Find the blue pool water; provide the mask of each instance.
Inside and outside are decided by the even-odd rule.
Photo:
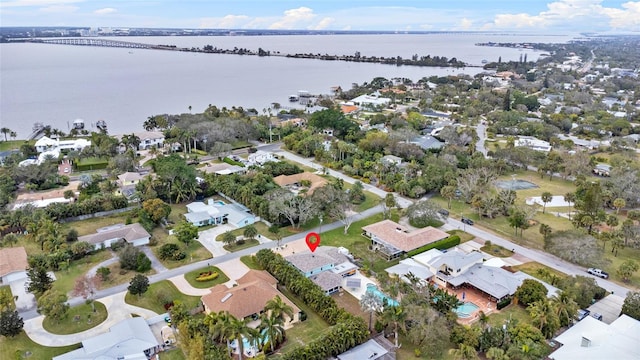
[[[460,318],[466,318],[471,317],[471,316],[475,311],[479,309],[479,307],[475,304],[471,302],[465,302],[464,304],[456,308],[455,311]]]
[[[395,300],[389,297],[378,289],[377,286],[368,283],[366,292],[370,292],[377,296],[378,298],[384,302],[386,299],[386,303],[391,306],[395,306],[394,307],[399,305],[398,301]]]
[[[216,201],[214,201],[215,206],[216,205],[223,206],[226,204],[224,201],[218,200]]]
[[[252,348],[253,344],[250,344],[248,340],[244,337],[242,338],[243,342],[243,350],[245,354],[249,351],[251,351],[252,355],[255,356],[257,351],[258,350]],[[269,338],[267,332],[266,334],[266,329],[261,332],[261,338],[257,340],[260,349],[267,342]],[[237,348],[236,341],[235,339],[231,344],[230,343],[231,348],[235,349]]]

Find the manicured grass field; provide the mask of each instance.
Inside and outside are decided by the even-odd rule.
[[[257,262],[254,256],[249,255],[245,255],[240,258],[240,261],[245,264],[245,265],[251,269],[258,270],[264,270]]]
[[[234,252],[238,251],[255,246],[259,244],[259,241],[255,239],[251,240],[245,240],[241,245],[237,242],[233,244],[229,245],[224,245],[223,248],[228,251],[230,252]]]
[[[118,285],[131,282],[131,280],[138,272],[131,270],[126,270],[121,268],[119,262],[110,265],[106,268],[109,268],[111,272],[107,280],[102,283],[100,289],[104,289]],[[155,270],[152,269],[147,272],[143,273],[143,275],[148,276],[155,274]]]
[[[24,144],[28,144],[33,145],[35,144],[35,140],[28,141],[24,140],[10,140],[4,141],[4,136],[3,134],[0,138],[3,141],[0,141],[0,151],[5,151],[15,149],[20,149],[20,147]]]
[[[192,263],[212,258],[211,253],[197,240],[190,242],[188,246],[178,240],[173,236],[167,234],[166,230],[160,227],[156,227],[152,232],[152,236],[155,241],[152,249],[157,259],[167,268],[171,269]],[[177,261],[169,259],[160,259],[159,252],[161,246],[168,243],[172,243],[177,244],[182,251],[186,254],[185,258]]]
[[[95,233],[97,229],[117,224],[125,224],[127,220],[127,217],[131,215],[128,213],[121,213],[110,216],[100,217],[66,223],[62,225],[65,230],[71,229],[72,228],[77,230],[79,236],[87,235]]]
[[[329,325],[318,315],[310,308],[296,297],[291,294],[286,288],[279,288],[281,292],[299,308],[306,313],[307,318],[304,322],[299,322],[286,332],[287,341],[277,352],[277,354],[273,356],[274,360],[280,358],[280,355],[300,346],[303,346],[316,339],[328,329]]]
[[[225,273],[218,268],[214,266],[209,266],[193,271],[189,272],[184,275],[186,280],[195,288],[209,288],[219,284],[227,282],[229,279]],[[210,271],[212,272],[216,272],[220,275],[215,279],[207,281],[196,281],[196,279],[201,273]]]
[[[151,310],[159,314],[165,313],[166,311],[163,304],[173,301],[179,300],[186,305],[188,309],[195,308],[200,303],[200,298],[196,296],[189,296],[182,293],[168,280],[164,280],[150,285],[146,293],[145,293],[140,296],[127,293],[124,300],[129,304]]]
[[[501,327],[507,321],[513,320],[517,320],[521,322],[529,323],[531,322],[531,318],[529,314],[525,308],[521,305],[517,304],[512,304],[500,310],[492,312],[488,317],[488,322],[491,326],[496,327]]]
[[[160,353],[160,360],[184,360],[186,359],[184,355],[184,354],[180,348],[177,348],[172,350],[166,351]]]
[[[272,240],[275,240],[274,235],[268,231],[269,227],[264,223],[260,221],[253,224],[256,229],[258,234]],[[234,230],[230,231],[235,237],[243,236],[245,228],[239,228]],[[286,228],[281,228],[280,232],[284,237],[292,235],[287,232]],[[224,234],[223,232],[216,237],[216,241],[222,241]]]
[[[56,356],[63,354],[81,347],[81,344],[77,344],[63,347],[45,347],[35,343],[24,332],[12,338],[0,337],[0,358],[5,359],[50,359]],[[29,352],[28,357],[25,353]]]
[[[114,254],[109,250],[101,250],[84,258],[71,262],[70,263],[68,268],[54,273],[57,279],[53,284],[53,288],[65,294],[71,292],[74,288],[76,279],[85,275],[89,269],[103,261],[108,259]]]
[[[185,220],[181,216],[187,212],[186,205],[186,203],[181,203],[179,204],[170,204],[171,209],[171,213],[169,214],[168,221],[171,223],[177,224]]]
[[[91,305],[84,303],[80,305],[70,308],[66,317],[58,322],[49,317],[45,317],[43,324],[44,329],[53,334],[65,335],[78,333],[92,328],[100,324],[105,321],[108,315],[105,305],[99,302],[94,301],[96,312],[93,312]]]
[[[480,250],[491,255],[498,257],[509,257],[513,255],[513,252],[499,245],[493,244],[489,245],[486,245],[480,248]]]
[[[537,262],[528,262],[517,266],[513,266],[512,269],[521,271],[529,275],[546,282],[551,284],[551,277],[554,276],[560,279],[568,277],[568,275],[554,269],[546,266]]]
[[[473,235],[468,233],[461,230],[450,230],[446,232],[451,235],[456,235],[460,237],[460,242],[463,243],[474,239],[476,237]]]

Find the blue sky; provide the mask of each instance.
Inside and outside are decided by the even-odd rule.
[[[605,33],[640,33],[640,1],[574,0],[541,1],[537,0],[413,0],[309,0],[305,1],[285,0],[189,0],[179,1],[157,0],[0,0],[0,26],[79,26],[102,27],[165,27],[188,28],[345,30],[434,31],[515,31],[545,33],[600,32]]]

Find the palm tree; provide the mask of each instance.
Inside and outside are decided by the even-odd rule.
[[[11,133],[12,131],[12,130],[6,127],[2,127],[1,129],[0,127],[0,133],[4,134],[5,140],[6,142],[7,140],[7,135]]]
[[[280,296],[277,296],[267,302],[264,307],[265,311],[270,312],[271,314],[284,321],[284,315],[288,315],[289,319],[293,319],[294,316],[293,309],[291,306],[284,302]]]
[[[225,312],[215,313],[213,312],[207,315],[205,319],[205,324],[209,324],[209,332],[213,339],[221,342],[226,340],[227,351],[230,351],[230,343],[233,335],[232,335],[230,326],[231,316],[226,310]]]
[[[242,360],[244,351],[243,348],[243,337],[247,338],[249,341],[252,334],[250,329],[248,326],[249,318],[241,319],[236,319],[233,315],[229,315],[229,321],[226,327],[225,331],[227,340],[236,340],[238,350],[239,354],[239,360]]]
[[[249,225],[244,229],[243,233],[244,237],[250,241],[255,239],[255,238],[258,234],[258,232],[255,226],[251,225]]]
[[[442,188],[440,192],[442,196],[446,198],[448,202],[448,209],[451,209],[451,202],[452,200],[455,195],[455,190],[456,190],[454,186],[448,186],[450,185],[442,187]]]
[[[236,242],[236,236],[232,233],[229,231],[228,231],[223,234],[222,240],[226,245],[230,246]]]
[[[569,203],[570,208],[572,205],[570,204],[575,203],[576,198],[576,194],[572,192],[569,192],[564,195],[564,201],[568,203]],[[571,219],[571,210],[569,210],[569,219]]]
[[[382,300],[372,292],[368,291],[364,293],[364,294],[360,300],[360,305],[362,310],[369,313],[369,331],[373,330],[372,329],[372,323],[373,313],[381,308],[382,308],[383,304]]]
[[[491,360],[509,360],[509,357],[508,357],[503,349],[495,347],[490,347],[486,353],[486,357]]]
[[[406,318],[406,314],[403,310],[401,306],[393,306],[385,305],[383,311],[379,315],[385,324],[394,324],[394,329],[395,347],[398,348],[398,329],[400,328],[404,329],[404,322]]]
[[[280,229],[280,227],[276,224],[274,224],[270,226],[268,230],[274,237],[277,242],[277,246],[280,247],[281,245],[282,235]]]
[[[546,338],[551,338],[560,325],[559,318],[556,313],[555,304],[546,299],[543,299],[530,304],[527,309],[529,312],[532,319],[532,323],[539,328]]]
[[[549,192],[543,192],[541,195],[541,199],[543,203],[543,215],[545,212],[546,208],[546,204],[552,201],[553,199],[553,195]]]
[[[270,343],[271,352],[273,352],[277,343],[279,343],[284,339],[285,335],[285,331],[283,325],[283,319],[273,312],[264,312],[261,318],[261,323],[259,327],[260,331],[265,331]]]
[[[449,352],[456,360],[469,360],[478,359],[477,352],[473,347],[463,343],[458,345],[460,346],[456,349],[450,349]]]
[[[553,296],[550,300],[560,321],[560,326],[569,326],[571,319],[573,319],[578,310],[578,306],[575,301],[571,298],[567,292],[563,291],[558,294]]]
[[[613,205],[615,209],[616,207],[616,214],[618,214],[620,209],[625,207],[626,206],[626,202],[625,199],[621,198],[617,198],[613,201]]]

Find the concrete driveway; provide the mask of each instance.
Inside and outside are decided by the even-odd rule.
[[[12,295],[17,298],[15,301],[16,309],[20,312],[32,310],[36,308],[36,300],[33,294],[27,292],[25,288],[28,278],[24,278],[22,279],[13,281],[9,284],[11,291]]]
[[[197,239],[203,246],[209,250],[213,257],[218,257],[224,255],[229,252],[223,248],[224,244],[223,242],[215,240],[217,236],[226,232],[227,231],[231,231],[237,228],[233,226],[228,224],[224,224],[199,232],[199,238]]]

